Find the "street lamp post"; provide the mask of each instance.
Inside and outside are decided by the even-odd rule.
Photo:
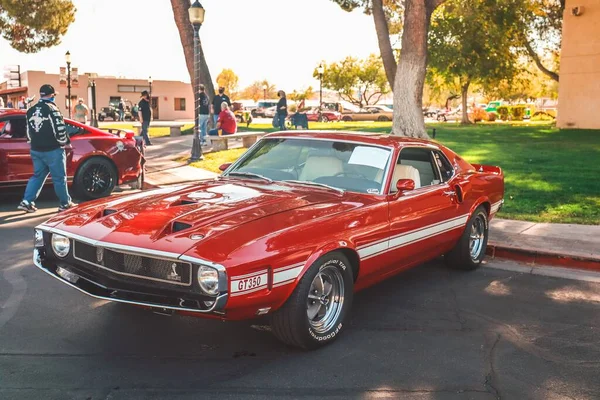
[[[324,68],[322,64],[320,64],[317,69],[317,70],[319,77],[320,85],[320,89],[319,94],[320,92],[320,98],[319,107],[321,110],[322,106],[322,85],[324,70]]]
[[[91,107],[92,109],[92,118],[91,125],[94,127],[98,127],[97,113],[96,106],[96,84],[95,79],[97,78],[97,74],[93,73],[94,74],[90,74],[91,102],[92,101]]]
[[[149,89],[149,103],[151,110],[153,110],[152,97],[152,86],[153,80],[151,76],[150,75],[148,79]],[[152,112],[151,120],[152,120],[154,116]]]
[[[269,86],[265,83],[263,86],[263,100],[266,101],[266,94],[268,87]]]
[[[70,119],[72,117],[71,100],[71,56],[69,51],[68,50],[65,54],[65,59],[67,66],[67,94],[68,98],[67,102],[68,108],[68,115]]]
[[[195,105],[194,110],[194,117],[195,121],[194,132],[190,162],[198,161],[203,159],[202,153],[202,149],[200,141],[199,113],[200,109],[200,100],[199,96],[200,86],[200,44],[199,31],[202,24],[204,22],[205,10],[198,0],[197,0],[188,8],[189,18],[194,30],[194,80],[193,84],[194,92],[194,101]]]

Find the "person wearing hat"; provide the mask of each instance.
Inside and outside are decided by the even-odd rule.
[[[59,211],[63,211],[75,206],[68,192],[66,166],[66,155],[64,147],[70,142],[63,117],[59,109],[54,102],[57,93],[51,85],[45,84],[40,87],[40,100],[33,106],[29,108],[26,114],[27,125],[26,129],[27,135],[31,148],[30,152],[34,169],[34,174],[29,180],[25,190],[24,196],[17,208],[27,212],[36,212],[35,202],[49,174],[51,174],[55,192],[60,202]]]
[[[148,131],[151,119],[151,110],[149,92],[146,90],[144,90],[141,95],[141,99],[138,104],[139,110],[139,116],[141,124],[141,134],[147,146],[152,145],[149,138]]]
[[[231,102],[229,97],[224,93],[225,89],[223,86],[218,89],[219,94],[214,96],[212,102],[212,110],[215,127],[219,118],[219,115],[222,109],[222,102],[226,102],[230,108],[231,106]]]

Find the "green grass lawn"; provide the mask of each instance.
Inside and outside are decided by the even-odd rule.
[[[170,135],[170,127],[149,127],[149,135],[151,138],[164,137]],[[137,128],[134,128],[133,124],[129,124],[117,123],[113,124],[107,123],[109,124],[102,123],[100,128],[125,129],[131,130],[137,133]],[[193,133],[193,124],[187,124],[182,127],[182,134],[189,134]]]
[[[504,207],[498,217],[531,221],[588,224],[600,224],[600,130],[559,130],[546,123],[526,124],[482,124],[467,126],[446,123],[428,125],[429,134],[436,128],[436,140],[452,149],[470,162],[501,166],[504,172],[506,186]],[[352,122],[348,123],[310,123],[310,129],[328,130],[332,129],[388,133],[392,127],[390,122]],[[217,172],[220,164],[237,159],[244,152],[237,149],[212,154],[211,158],[212,170]],[[273,131],[273,126],[252,124],[248,130],[257,131]],[[197,166],[209,169],[201,161]]]

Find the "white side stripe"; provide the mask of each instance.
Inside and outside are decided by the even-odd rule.
[[[411,244],[415,243],[460,227],[464,226],[469,218],[469,214],[464,215],[422,228],[416,229],[402,234],[389,237],[387,240],[378,242],[372,245],[367,245],[357,251],[361,259],[367,259],[380,254]]]
[[[304,266],[303,264],[300,266],[282,271],[279,272],[277,271],[274,273],[273,282],[274,285],[285,281],[294,280],[301,272]]]

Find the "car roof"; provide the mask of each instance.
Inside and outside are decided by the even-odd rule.
[[[334,141],[346,141],[361,142],[367,144],[396,148],[400,148],[415,145],[440,149],[441,147],[438,143],[428,140],[394,135],[369,132],[339,131],[315,131],[297,130],[295,131],[287,131],[275,132],[265,135],[264,138],[290,138],[313,139],[326,139]]]

